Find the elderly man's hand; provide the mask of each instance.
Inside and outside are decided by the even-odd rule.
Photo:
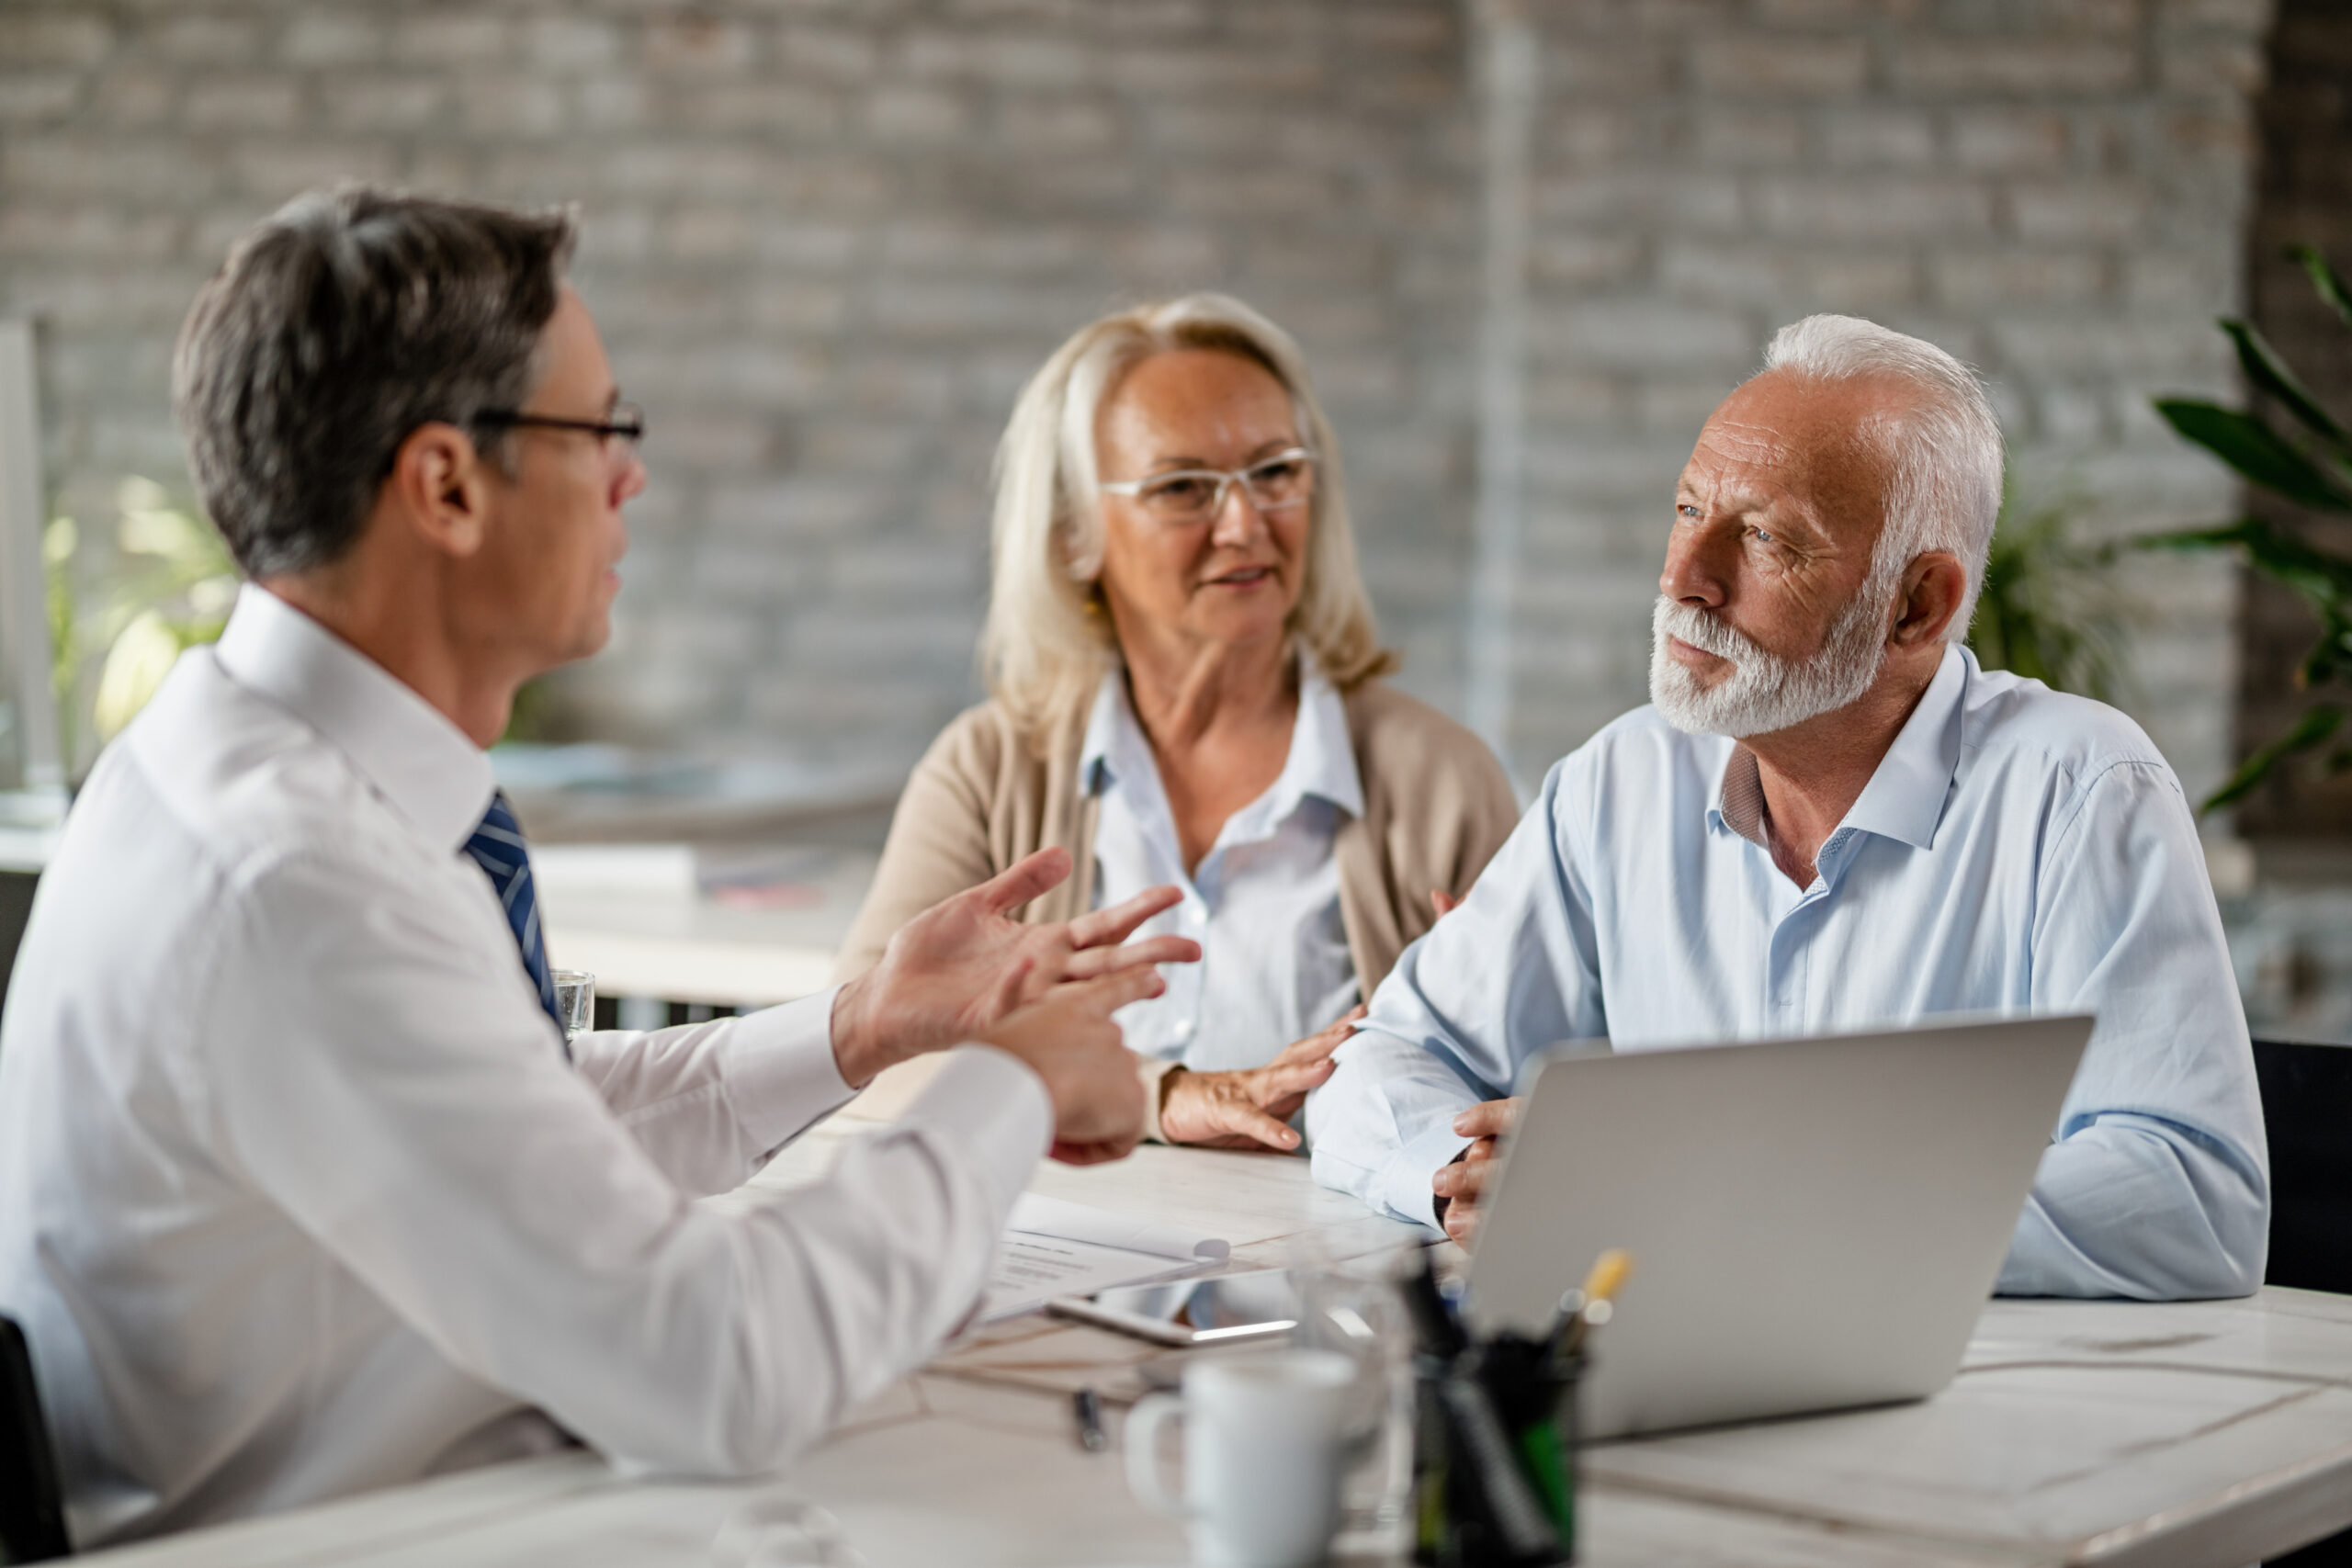
[[[1285,1124],[1304,1102],[1308,1092],[1329,1079],[1335,1067],[1331,1054],[1351,1036],[1368,1010],[1361,1003],[1332,1025],[1287,1047],[1262,1068],[1197,1073],[1179,1066],[1161,1080],[1160,1134],[1170,1143],[1227,1148],[1295,1150],[1299,1135]]]
[[[1453,1124],[1455,1134],[1475,1139],[1453,1162],[1439,1169],[1432,1178],[1432,1190],[1438,1199],[1442,1224],[1449,1236],[1465,1248],[1471,1245],[1482,1214],[1480,1207],[1502,1138],[1513,1129],[1525,1103],[1522,1097],[1484,1101],[1458,1114]]]
[[[891,939],[876,968],[841,988],[831,1020],[836,1058],[845,1083],[860,1088],[884,1068],[923,1053],[983,1037],[989,1029],[1056,986],[1160,963],[1197,961],[1201,949],[1192,940],[1166,935],[1126,945],[1126,939],[1144,920],[1181,901],[1181,890],[1166,886],[1068,922],[1028,925],[1013,919],[1012,912],[1063,881],[1072,867],[1069,852],[1056,847],[1030,855],[990,880],[944,901],[909,921]]]
[[[1051,1100],[1056,1121],[1052,1157],[1076,1165],[1117,1159],[1131,1152],[1146,1128],[1146,1104],[1143,1088],[1112,1013],[1131,1002],[1160,994],[1165,984],[1151,967],[1130,966],[1091,979],[1060,985],[998,1022],[981,1040],[1020,1058],[1040,1075]]]

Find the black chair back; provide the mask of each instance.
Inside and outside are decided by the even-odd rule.
[[[54,1458],[35,1382],[28,1348],[17,1323],[0,1315],[0,1562],[11,1565],[48,1561],[70,1555]]]
[[[2352,1046],[2256,1041],[2254,1049],[2269,1145],[2273,1206],[2266,1283],[2352,1294]]]

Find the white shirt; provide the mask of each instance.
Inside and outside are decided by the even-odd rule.
[[[1605,1037],[1618,1051],[1861,1030],[1957,1012],[2091,1013],[2098,1021],[1998,1280],[2003,1292],[2162,1298],[2245,1294],[2261,1282],[2268,1215],[2267,1146],[2248,1034],[2191,814],[2174,773],[2132,720],[2109,708],[1995,671],[1954,647],[1853,807],[1821,847],[1812,884],[1799,888],[1772,863],[1754,756],[1724,737],[1684,735],[1646,706],[1620,719],[1552,769],[1538,800],[1456,910],[1404,953],[1306,1111],[1317,1178],[1400,1216],[1433,1224],[1430,1178],[1465,1145],[1450,1122],[1464,1105],[1510,1092],[1532,1055],[1560,1042]]]
[[[1113,670],[1098,692],[1080,753],[1080,778],[1100,798],[1095,840],[1095,907],[1113,905],[1159,884],[1180,886],[1183,902],[1147,923],[1138,934],[1178,934],[1201,942],[1204,955],[1199,964],[1164,966],[1165,993],[1121,1010],[1117,1017],[1131,1050],[1201,1071],[1259,1067],[1292,1042],[1328,1025],[1356,1002],[1360,990],[1341,918],[1333,842],[1341,815],[1362,816],[1363,794],[1342,701],[1329,682],[1305,660],[1297,712],[1283,771],[1261,795],[1228,818],[1215,843],[1191,874],[1185,868],[1175,825],[1148,739],[1135,716],[1122,673]]]
[[[818,1189],[696,1201],[740,1183],[770,1151],[846,1098],[828,1039],[831,993],[741,1019],[655,1032],[584,1034],[568,1067],[485,875],[460,851],[493,793],[487,758],[409,688],[272,595],[247,587],[218,648],[192,650],[92,773],[39,891],[0,1028],[0,1305],[30,1337],[78,1543],[85,1546],[331,1497],[514,1451],[538,1409],[621,1462],[673,1472],[768,1470],[936,1347],[978,1299],[1004,1220],[1050,1136],[1050,1107],[1035,1074],[1001,1052],[964,1048],[901,1125],[851,1146]]]

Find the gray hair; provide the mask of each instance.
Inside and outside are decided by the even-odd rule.
[[[1818,313],[1780,329],[1768,347],[1764,367],[1825,382],[1879,376],[1899,382],[1912,394],[1911,405],[1885,421],[1882,437],[1893,468],[1883,533],[1873,552],[1870,591],[1891,592],[1903,570],[1924,552],[1945,551],[1958,558],[1967,576],[1963,597],[1945,636],[1948,642],[1964,640],[1983,581],[2003,491],[2004,443],[1997,421],[1978,378],[1966,366],[1936,345],[1859,318]]]
[[[356,541],[403,442],[421,424],[443,421],[470,430],[484,412],[517,408],[532,389],[539,335],[560,302],[561,274],[576,240],[576,221],[567,210],[534,212],[426,198],[355,186],[298,197],[239,241],[189,311],[174,356],[174,396],[199,496],[242,569],[255,578],[306,570],[337,560]],[[503,436],[484,429],[474,434],[494,458],[503,457]]]
[[[981,642],[981,663],[992,694],[1033,742],[1052,721],[1090,700],[1118,655],[1109,619],[1094,602],[1104,537],[1093,446],[1097,410],[1130,367],[1159,353],[1193,347],[1229,353],[1263,367],[1288,393],[1302,437],[1318,457],[1304,579],[1289,627],[1330,682],[1344,692],[1396,668],[1396,656],[1380,646],[1372,606],[1360,574],[1335,435],[1316,397],[1303,355],[1290,334],[1237,299],[1206,291],[1104,316],[1076,333],[1046,361],[1021,394],[996,456],[991,600]]]

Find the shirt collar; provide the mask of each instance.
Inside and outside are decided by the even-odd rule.
[[[1364,809],[1363,790],[1342,697],[1303,653],[1299,704],[1285,767],[1267,795],[1273,821],[1283,820],[1305,796],[1317,795],[1352,817],[1361,818]],[[1113,668],[1098,689],[1080,752],[1079,775],[1085,792],[1098,795],[1114,780],[1157,776],[1148,741],[1135,716],[1121,670]]]
[[[495,789],[492,765],[483,751],[412,688],[287,602],[251,583],[244,585],[215,650],[219,664],[232,680],[288,709],[341,750],[372,786],[435,841],[461,847],[481,821]]]
[[[1841,825],[1840,830],[1867,831],[1922,849],[1930,848],[1960,758],[1964,690],[1974,665],[1973,656],[1958,645],[1948,646],[1937,673]],[[1768,843],[1763,826],[1764,801],[1756,758],[1744,745],[1733,743],[1710,810],[1710,820],[1762,847]]]
[[[1893,839],[1920,849],[1929,848],[1948,798],[1960,757],[1963,695],[1973,658],[1958,645],[1948,645],[1937,673],[1854,806],[1848,812],[1843,826]]]

